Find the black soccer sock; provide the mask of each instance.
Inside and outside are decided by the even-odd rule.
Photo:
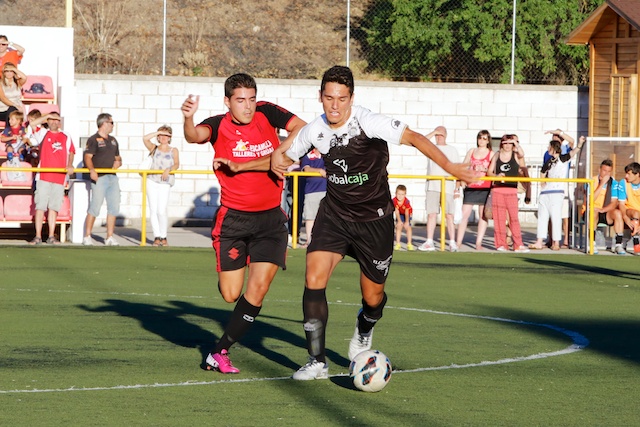
[[[363,335],[367,335],[373,328],[377,322],[383,315],[383,309],[387,301],[387,296],[384,292],[382,302],[378,306],[374,307],[369,306],[364,299],[362,301],[363,307],[362,311],[358,314],[358,327],[359,333]]]
[[[303,295],[303,305],[304,327],[309,355],[324,363],[326,359],[325,341],[326,331],[326,326],[328,319],[328,306],[326,298],[326,289],[316,290],[310,290],[305,287]]]
[[[633,240],[633,244],[635,245],[640,244],[640,236],[636,235],[635,234],[632,238]]]
[[[253,324],[254,320],[258,315],[262,307],[257,307],[251,304],[246,300],[243,294],[238,301],[222,336],[212,353],[218,353],[224,349],[228,349],[236,342],[240,340]]]
[[[623,241],[623,234],[621,233],[617,233],[615,237],[615,244],[618,245],[620,244],[621,245]]]

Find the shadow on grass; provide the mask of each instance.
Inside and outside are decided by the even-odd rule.
[[[193,316],[213,321],[222,329],[230,315],[231,311],[199,306],[182,301],[168,301],[168,305],[158,305],[132,302],[120,299],[106,299],[104,305],[97,307],[77,306],[86,311],[96,313],[112,312],[124,317],[135,319],[143,329],[156,335],[176,345],[188,348],[196,348],[200,353],[202,365],[219,337],[195,323],[185,320],[185,317]],[[294,320],[265,316],[260,316],[255,321],[251,329],[240,342],[245,347],[263,356],[267,359],[295,371],[300,367],[300,361],[294,362],[288,357],[264,345],[264,339],[275,339],[283,342],[288,346],[292,345],[301,348],[301,359],[305,356],[306,338],[295,334],[290,331],[261,320],[270,318],[300,323]],[[327,349],[327,356],[337,364],[348,366],[348,360],[334,351]]]
[[[555,316],[542,316],[537,313],[507,308],[485,307],[483,311],[490,310],[492,316],[510,319],[519,319],[538,324],[551,325],[579,333],[590,341],[585,351],[596,352],[617,359],[640,364],[640,342],[637,338],[640,334],[640,322],[631,320],[627,321],[621,320],[585,320]],[[566,343],[567,336],[559,333],[555,330],[550,328],[542,328],[536,325],[508,324],[504,324],[520,328],[525,327],[533,333],[546,336],[552,339]]]
[[[547,258],[543,259],[533,258],[527,258],[526,261],[532,264],[542,266],[546,268],[556,268],[577,271],[582,273],[595,274],[635,280],[640,280],[640,274],[628,271],[618,270],[611,268],[592,265],[586,265],[582,263],[575,263],[564,261],[555,260]]]

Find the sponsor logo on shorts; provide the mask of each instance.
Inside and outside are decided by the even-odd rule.
[[[232,249],[228,251],[228,254],[231,259],[236,260],[239,256],[239,252],[236,248],[232,248]]]
[[[373,260],[373,264],[376,265],[377,269],[384,272],[384,274],[385,278],[388,274],[390,264],[392,257],[393,256],[389,256],[387,259],[383,260]]]

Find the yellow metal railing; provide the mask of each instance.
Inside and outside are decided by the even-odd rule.
[[[560,182],[588,184],[588,211],[589,215],[588,228],[588,254],[594,254],[594,247],[595,214],[593,205],[596,183],[593,179],[579,178],[556,179],[544,178],[502,177],[483,177],[479,180],[515,182]],[[141,231],[140,246],[146,246],[146,177],[150,174],[161,174],[165,171],[159,170],[117,169],[96,168],[96,173],[125,173],[140,174],[142,178],[141,223]],[[292,248],[297,248],[298,217],[297,213],[299,209],[298,203],[299,183],[299,177],[312,176],[321,176],[317,172],[289,172],[284,175],[293,177],[292,231]],[[441,192],[441,206],[440,251],[445,251],[446,233],[446,201],[445,192]],[[395,179],[434,180],[440,180],[443,188],[446,180],[455,180],[454,177],[419,175],[390,174],[389,177]],[[62,168],[30,168],[0,167],[0,170],[42,172],[67,172]],[[216,172],[210,170],[177,170],[170,173],[176,175],[212,175]],[[73,173],[89,173],[88,168],[76,168]]]

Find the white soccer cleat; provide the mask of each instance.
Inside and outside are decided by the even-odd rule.
[[[295,380],[299,380],[304,381],[318,379],[328,379],[328,363],[319,362],[314,357],[310,357],[308,362],[303,366],[298,369],[291,377]]]
[[[358,328],[358,322],[356,322],[356,326],[354,334],[351,340],[350,339],[348,354],[349,360],[354,360],[355,356],[364,351],[371,349],[372,343],[373,327],[368,334],[364,335],[360,334]]]

